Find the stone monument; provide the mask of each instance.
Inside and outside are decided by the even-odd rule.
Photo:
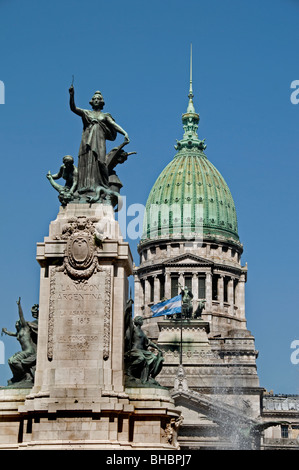
[[[180,412],[176,409],[168,390],[160,386],[156,379],[163,365],[162,350],[155,344],[150,342],[142,330],[142,319],[132,317],[133,300],[128,298],[128,277],[133,273],[132,258],[129,244],[123,240],[115,214],[121,203],[120,190],[122,185],[114,168],[125,161],[130,154],[123,149],[129,142],[128,134],[114,121],[110,114],[102,112],[104,102],[101,92],[96,92],[90,102],[92,110],[79,109],[75,104],[73,86],[69,89],[71,110],[82,119],[83,127],[77,166],[71,156],[64,156],[62,165],[56,174],[47,173],[47,178],[57,192],[61,205],[56,219],[50,223],[49,233],[37,247],[37,260],[40,265],[40,292],[37,348],[31,340],[34,356],[34,373],[31,377],[31,390],[25,389],[22,402],[19,394],[16,398],[18,405],[13,417],[20,426],[15,426],[15,447],[35,449],[177,449],[176,430],[180,422]],[[107,153],[106,141],[116,139],[118,133],[124,135],[124,142]],[[25,379],[22,374],[13,378],[14,382]],[[12,390],[2,390],[4,400]],[[65,180],[64,186],[57,182],[60,178]],[[2,440],[0,448],[6,448]]]

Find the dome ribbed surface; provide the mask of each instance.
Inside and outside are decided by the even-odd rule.
[[[156,181],[149,195],[146,206],[141,243],[149,239],[168,238],[190,238],[194,236],[213,239],[230,239],[235,242],[239,241],[236,211],[234,202],[230,191],[223,177],[202,151],[191,146],[189,151],[185,148],[179,151],[173,159],[162,172]]]

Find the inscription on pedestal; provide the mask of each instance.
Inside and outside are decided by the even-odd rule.
[[[110,268],[100,268],[88,279],[79,282],[68,276],[64,271],[63,267],[57,267],[51,269],[50,288],[49,315],[48,346],[48,358],[51,362],[54,358],[65,359],[71,359],[73,351],[78,351],[82,359],[101,358],[106,361],[109,357],[110,341],[111,295],[112,272]],[[94,353],[91,358],[90,352]]]

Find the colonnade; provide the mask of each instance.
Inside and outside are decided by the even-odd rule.
[[[234,274],[217,270],[184,270],[180,268],[172,269],[168,268],[163,272],[157,272],[147,273],[142,276],[135,275],[135,314],[142,315],[148,314],[151,306],[163,300],[169,299],[180,293],[180,286],[184,287],[186,286],[192,291],[193,297],[194,308],[196,308],[199,300],[205,300],[205,313],[214,311],[225,312],[231,315],[237,315],[240,319],[245,319],[245,274]]]

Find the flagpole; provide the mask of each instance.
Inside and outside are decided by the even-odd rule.
[[[181,310],[180,327],[180,365],[182,365],[182,347],[183,343],[182,338],[183,334],[182,336],[183,327],[182,329],[183,321],[183,301],[182,286],[179,285],[181,289],[181,294],[180,292],[181,298]]]
[[[180,324],[181,322],[181,326],[180,331],[181,329],[180,336],[181,336],[180,343],[180,365],[182,365],[182,310],[181,313],[181,319]]]

